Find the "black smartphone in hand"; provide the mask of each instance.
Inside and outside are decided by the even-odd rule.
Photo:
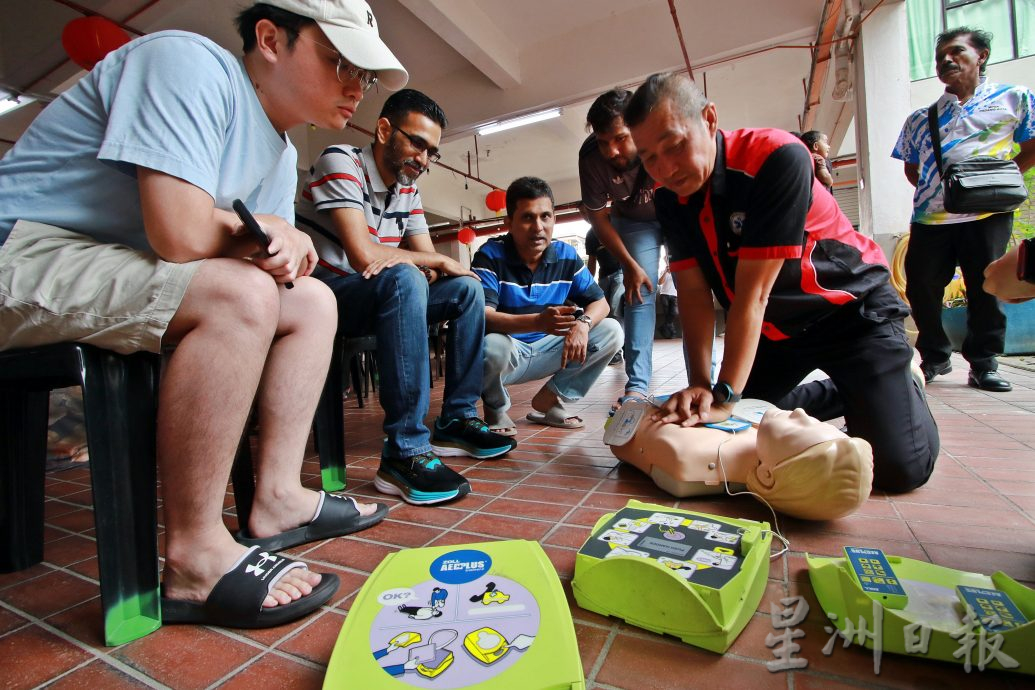
[[[268,249],[270,240],[241,199],[234,199],[231,206],[251,235],[258,243],[267,257],[272,256]],[[287,282],[284,287],[291,290],[294,286],[292,282]]]

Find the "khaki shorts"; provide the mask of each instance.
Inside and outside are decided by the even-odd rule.
[[[7,240],[0,248],[0,350],[74,341],[88,343],[123,354],[140,351],[160,352],[162,338],[179,306],[200,261],[182,264],[167,263],[150,252],[107,243],[54,226],[18,220]]]

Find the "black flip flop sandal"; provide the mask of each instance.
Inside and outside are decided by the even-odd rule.
[[[379,503],[374,513],[368,516],[361,516],[356,502],[353,498],[331,494],[321,491],[321,502],[316,515],[312,521],[305,525],[266,538],[251,538],[243,528],[234,535],[238,542],[247,546],[258,546],[267,550],[281,551],[299,545],[345,535],[360,531],[381,522],[388,513],[388,506]]]
[[[262,604],[267,595],[286,574],[298,568],[307,569],[305,564],[278,554],[271,554],[256,546],[249,550],[233,569],[221,578],[203,603],[161,598],[162,623],[171,624],[195,624],[234,628],[265,628],[279,626],[296,620],[316,610],[330,599],[340,586],[339,578],[333,574],[322,574],[321,582],[309,594],[289,603],[263,609]]]

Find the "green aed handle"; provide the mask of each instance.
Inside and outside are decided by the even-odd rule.
[[[861,547],[845,546],[844,551],[851,574],[864,593],[872,599],[879,602],[886,608],[898,610],[905,608],[908,603],[908,597],[886,556],[880,549]]]

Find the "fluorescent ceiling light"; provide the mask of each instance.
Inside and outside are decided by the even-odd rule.
[[[486,125],[479,127],[477,131],[478,135],[486,135],[558,117],[561,115],[561,108],[558,107],[502,121],[492,122]]]
[[[17,109],[34,102],[37,99],[26,96],[7,96],[0,99],[0,116],[3,116]]]

